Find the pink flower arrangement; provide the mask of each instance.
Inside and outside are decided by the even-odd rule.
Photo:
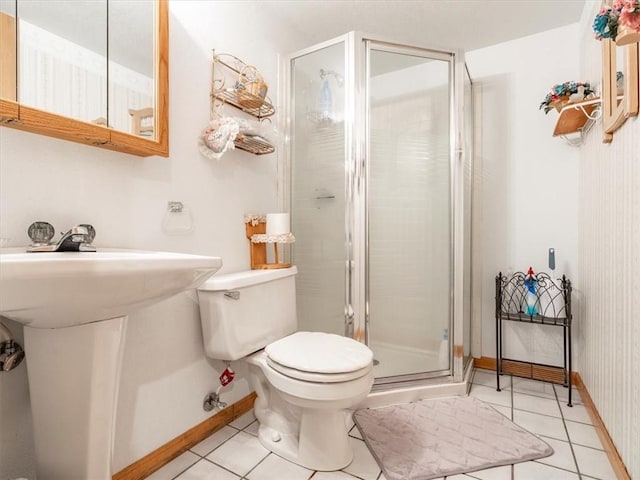
[[[640,1],[634,0],[617,0],[613,6],[614,10],[620,11],[619,20],[619,24],[640,32]]]
[[[606,38],[616,39],[619,26],[626,27],[636,32],[640,32],[640,0],[616,0],[612,6],[606,6],[601,9],[594,19],[593,28],[595,38],[599,40]]]

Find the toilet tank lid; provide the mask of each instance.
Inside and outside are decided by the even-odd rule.
[[[198,288],[199,291],[226,291],[260,284],[287,277],[292,276],[297,274],[297,266],[280,269],[256,270],[251,270],[219,275],[214,275]]]

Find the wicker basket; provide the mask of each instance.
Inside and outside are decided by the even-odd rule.
[[[238,102],[242,107],[249,108],[260,108],[264,102],[268,89],[268,87],[259,71],[254,66],[246,65],[241,69],[236,86],[236,93]]]

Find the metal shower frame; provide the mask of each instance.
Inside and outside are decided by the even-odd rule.
[[[464,323],[464,163],[465,159],[464,136],[464,78],[466,71],[463,51],[458,49],[434,49],[404,45],[380,37],[359,32],[351,32],[279,58],[279,76],[280,130],[284,133],[280,138],[278,164],[278,200],[282,211],[290,211],[291,193],[291,115],[294,110],[292,73],[291,65],[295,59],[344,42],[345,65],[344,74],[345,102],[345,323],[345,335],[369,343],[369,299],[368,260],[369,239],[368,222],[369,201],[367,189],[368,179],[369,143],[368,81],[369,55],[371,49],[448,61],[450,77],[450,215],[451,279],[449,287],[451,301],[450,306],[450,366],[448,370],[388,377],[383,381],[376,380],[376,386],[408,386],[422,380],[449,375],[453,382],[462,381],[466,366],[464,359]],[[359,332],[365,332],[364,339]]]

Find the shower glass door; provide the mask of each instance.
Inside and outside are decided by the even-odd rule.
[[[451,370],[450,334],[452,311],[452,219],[451,158],[452,60],[451,55],[381,43],[367,42],[367,177],[366,198],[367,220],[367,342],[374,352],[376,384],[394,382],[401,380],[441,375]]]
[[[347,282],[345,262],[346,248],[346,198],[348,164],[346,147],[345,90],[346,36],[343,39],[319,46],[309,51],[301,52],[290,61],[292,102],[290,106],[291,130],[290,200],[292,231],[297,236],[292,251],[292,261],[298,268],[296,285],[299,330],[330,332],[341,335],[345,334],[345,308],[347,292]]]

